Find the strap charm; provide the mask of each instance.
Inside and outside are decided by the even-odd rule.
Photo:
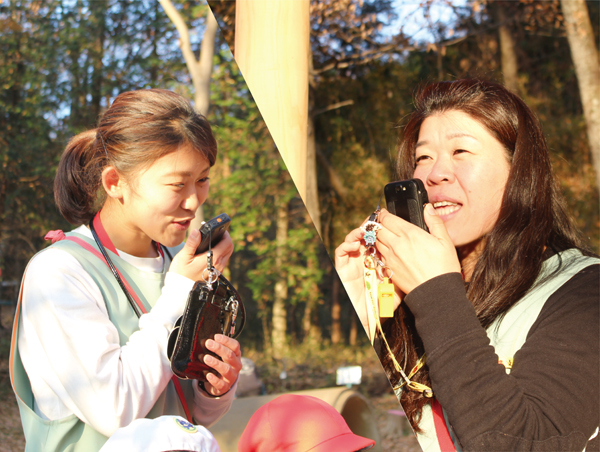
[[[372,345],[375,338],[378,318],[377,305],[376,301],[377,299],[377,288],[378,284],[376,267],[375,261],[372,256],[366,256],[365,258],[364,277],[367,301],[367,312],[368,334]]]
[[[423,393],[424,397],[433,397],[433,392],[431,388],[423,384],[410,380],[425,363],[426,358],[424,354],[407,376],[394,355],[382,330],[381,318],[390,318],[394,316],[394,298],[395,292],[394,285],[390,281],[394,272],[378,257],[376,247],[377,233],[382,227],[377,221],[380,210],[378,205],[375,211],[361,228],[364,233],[363,237],[366,248],[364,259],[364,274],[368,328],[368,334],[372,345],[378,331],[396,370],[401,375],[401,383],[394,388],[395,392],[404,386],[408,389]]]
[[[393,317],[394,313],[394,288],[393,284],[389,282],[389,278],[384,276],[383,282],[379,283],[378,288],[379,317],[384,318],[389,318]]]
[[[221,274],[213,265],[213,252],[211,247],[212,235],[212,229],[209,229],[209,237],[207,257],[207,267],[202,276],[203,281],[206,282],[207,287],[210,292],[213,288],[212,286],[214,282],[216,282]]]

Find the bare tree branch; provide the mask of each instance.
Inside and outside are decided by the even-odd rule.
[[[319,109],[314,111],[312,115],[313,117],[323,113],[329,111],[340,108],[346,106],[355,104],[353,103],[355,102],[351,99],[349,100],[343,101],[332,104],[324,108]]]

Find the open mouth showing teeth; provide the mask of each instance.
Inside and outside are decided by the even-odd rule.
[[[435,208],[438,215],[439,216],[441,216],[448,215],[454,212],[460,208],[459,204],[447,201],[439,201],[441,202],[437,202],[433,203],[433,207]]]

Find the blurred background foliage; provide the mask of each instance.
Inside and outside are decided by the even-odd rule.
[[[559,0],[460,0],[383,1],[365,0],[312,0],[311,5],[311,41],[312,59],[309,120],[313,123],[317,162],[319,216],[322,240],[331,253],[353,226],[359,225],[376,206],[386,183],[394,179],[395,147],[405,119],[412,109],[412,97],[417,87],[428,82],[474,76],[502,82],[513,87],[539,117],[548,141],[554,168],[573,216],[593,250],[600,253],[600,225],[597,175],[593,168],[577,79],[566,34],[564,19]],[[227,41],[233,46],[235,3],[221,0],[209,0]],[[600,18],[600,1],[586,1],[597,46]],[[503,68],[502,53],[508,50],[515,56],[517,67],[513,75]],[[510,43],[500,40],[501,28],[508,32]]]
[[[412,93],[423,82],[474,75],[503,81],[499,29],[508,28],[519,65],[515,83],[520,94],[540,117],[551,148],[553,163],[574,217],[595,250],[600,251],[599,201],[577,83],[558,0],[481,1],[323,0],[311,2],[310,120],[317,157],[318,203],[322,243],[295,189],[232,56],[236,2],[210,0],[221,30],[216,39],[208,116],[217,137],[221,154],[211,177],[211,195],[205,206],[205,218],[226,211],[233,219],[231,230],[236,249],[227,272],[247,303],[249,322],[243,344],[278,360],[292,352],[287,347],[306,343],[306,350],[331,346],[365,345],[363,334],[357,334],[356,318],[335,275],[328,255],[376,206],[385,184],[394,179],[395,144],[403,121],[412,108]],[[193,99],[193,87],[178,44],[179,35],[157,1],[5,0],[0,2],[0,209],[0,267],[3,280],[19,280],[29,258],[45,245],[43,235],[50,229],[70,229],[54,207],[52,188],[54,172],[68,138],[95,125],[98,118],[120,91],[157,87],[171,89]],[[199,55],[208,7],[200,1],[173,1],[188,26],[195,55]],[[586,2],[598,43],[599,1]],[[286,340],[274,344],[273,330],[278,320]],[[275,300],[280,300],[285,310],[276,312]]]
[[[167,88],[193,99],[194,93],[189,73],[180,51],[179,35],[158,1],[102,1],[13,0],[0,2],[0,50],[4,57],[0,63],[0,279],[6,281],[19,280],[29,259],[47,244],[42,238],[49,229],[71,229],[55,208],[53,198],[53,179],[60,156],[68,140],[77,133],[95,126],[102,113],[120,92],[137,89]],[[312,338],[311,344],[330,343],[332,279],[337,279],[329,258],[283,163],[222,35],[216,34],[208,116],[219,144],[218,162],[211,172],[211,192],[204,208],[205,219],[226,211],[232,218],[231,233],[236,248],[226,274],[239,290],[247,306],[248,318],[243,344],[280,359],[290,346]],[[209,9],[204,2],[173,1],[189,29],[192,48],[198,58]],[[338,325],[345,324],[344,335],[334,341],[348,343],[352,326],[354,332],[351,343],[356,344],[356,318],[350,302],[343,302],[344,308],[338,314]],[[283,340],[272,347],[275,299],[284,307],[278,313]],[[15,300],[16,294],[4,290],[0,298]]]

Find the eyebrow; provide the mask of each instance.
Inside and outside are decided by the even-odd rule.
[[[464,137],[470,138],[476,141],[478,141],[475,137],[467,133],[461,132],[455,132],[450,134],[449,134],[444,137],[448,140]],[[415,146],[415,149],[419,147],[420,146],[428,144],[428,140],[421,140],[423,141],[418,141]]]
[[[164,177],[173,177],[177,176],[184,177],[190,177],[194,175],[191,172],[187,171],[173,171],[175,172],[168,173],[163,176]],[[209,172],[210,168],[211,167],[207,167],[200,175],[203,175]]]

